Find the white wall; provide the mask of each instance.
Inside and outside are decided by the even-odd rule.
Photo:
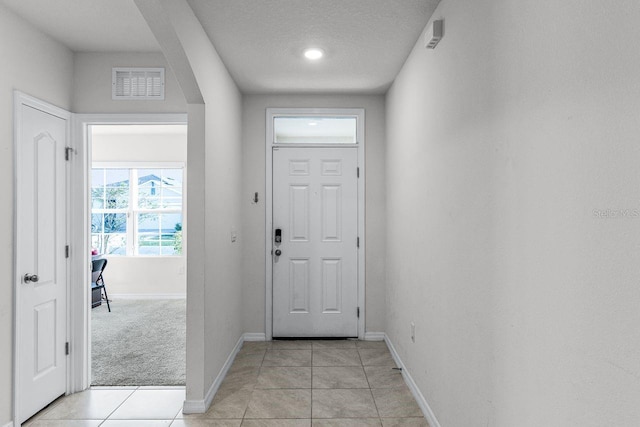
[[[0,301],[0,425],[4,425],[12,419],[12,363],[13,347],[12,343],[13,329],[13,230],[11,226],[13,219],[13,177],[14,173],[13,156],[13,90],[16,89],[49,102],[62,108],[69,109],[71,105],[71,87],[73,67],[73,55],[69,50],[32,27],[0,4],[0,56],[4,62],[0,70],[0,158],[0,180],[5,199],[0,210],[0,217],[5,226],[0,233],[0,270],[2,274],[2,297]]]
[[[187,57],[191,73],[182,74],[183,78],[193,75],[198,82],[182,82],[190,87],[198,86],[205,104],[189,104],[188,178],[189,184],[188,248],[187,355],[187,406],[197,407],[203,401],[223,368],[227,358],[242,335],[242,318],[245,311],[242,299],[241,262],[242,258],[241,201],[242,180],[241,157],[241,94],[213,46],[186,1],[171,0],[156,4],[165,9],[167,16],[160,17],[160,22],[170,22],[173,28],[170,32],[178,38],[179,42],[163,46],[171,59]],[[151,7],[142,11],[149,20],[157,10]],[[237,230],[239,239],[232,243],[231,230]],[[185,51],[176,52],[178,45]]]
[[[97,162],[178,162],[187,164],[187,133],[181,131],[184,127],[180,125],[167,127],[159,125],[161,129],[170,129],[165,133],[146,133],[126,134],[122,133],[112,134],[94,132],[92,138],[92,161]],[[170,130],[174,127],[182,129],[180,130]]]
[[[544,1],[522,0],[443,0],[433,17],[445,19],[445,36],[434,51],[425,50],[420,39],[387,96],[387,287],[387,332],[440,422],[445,427],[490,426],[613,426],[628,427],[640,425],[640,309],[639,195],[640,76],[640,4],[630,0],[604,3],[593,0]],[[416,343],[411,343],[409,322],[416,321]],[[611,211],[629,209],[630,215],[611,218]]]
[[[185,257],[132,257],[108,256],[108,263],[104,273],[106,287],[110,297],[121,296],[150,297],[154,296],[171,297],[186,297],[186,277],[185,272],[186,266]]]
[[[78,113],[185,113],[187,109],[185,99],[172,71],[164,57],[161,53],[101,53],[79,52],[74,54],[73,112]],[[165,67],[165,99],[148,101],[112,100],[112,67]]]
[[[107,289],[110,295],[182,295],[186,295],[186,258],[182,256],[158,257],[138,257],[110,256],[105,274]],[[125,133],[131,126],[124,126],[116,133],[92,132],[92,161],[97,162],[178,162],[186,164],[187,156],[186,130],[181,133],[182,126],[160,127],[154,126],[155,129],[162,128],[168,130],[163,133],[139,133],[129,134]]]
[[[242,161],[243,179],[241,199],[244,243],[243,266],[243,306],[244,331],[265,333],[265,165],[266,109],[271,107],[328,108],[365,108],[366,216],[366,310],[365,329],[369,332],[384,332],[385,306],[384,300],[385,254],[385,171],[384,148],[385,126],[384,96],[330,95],[245,95],[243,101],[243,144]],[[252,203],[253,194],[259,191],[259,200],[257,204]]]

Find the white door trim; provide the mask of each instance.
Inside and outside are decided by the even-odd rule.
[[[328,116],[332,117],[343,116],[356,117],[357,122],[356,137],[357,143],[359,175],[358,184],[358,234],[359,238],[358,259],[358,306],[360,310],[358,321],[358,339],[364,339],[365,329],[365,193],[365,136],[364,129],[365,111],[361,108],[346,109],[342,108],[267,108],[266,112],[265,177],[265,291],[265,332],[266,340],[271,340],[273,336],[273,273],[271,249],[272,251],[273,209],[272,199],[273,195],[273,146],[295,147],[295,144],[274,144],[273,118],[279,116]],[[324,145],[320,144],[306,144],[297,146],[312,147],[336,147],[337,144]]]
[[[187,124],[187,114],[172,114],[159,113],[155,114],[74,114],[73,121],[72,146],[76,155],[71,163],[71,202],[70,219],[73,225],[71,229],[71,262],[70,275],[73,283],[89,283],[90,277],[90,231],[89,220],[90,210],[89,187],[89,175],[91,167],[91,148],[88,131],[89,125],[122,124]],[[70,302],[69,309],[72,321],[70,329],[70,337],[71,347],[70,392],[77,392],[89,388],[91,379],[90,299],[89,286],[78,286],[79,290]],[[185,184],[183,211],[185,216],[187,208]]]
[[[13,397],[13,419],[17,420],[19,415],[20,391],[19,387],[20,351],[20,343],[19,324],[21,317],[19,299],[22,293],[22,289],[19,285],[20,281],[18,268],[20,260],[17,248],[17,239],[19,218],[17,209],[20,196],[18,189],[18,176],[20,133],[23,118],[21,105],[25,105],[62,119],[66,121],[67,140],[64,144],[69,145],[71,137],[70,133],[72,116],[70,112],[16,90],[14,94],[14,127],[13,144],[14,156],[13,161],[14,166],[13,183],[14,195],[13,202],[14,206],[13,213],[13,287],[14,291],[13,312]],[[70,393],[70,358],[66,358],[67,374],[66,393]],[[71,280],[69,273],[66,282],[66,300],[70,302]],[[67,310],[66,319],[66,339],[69,340],[71,318]],[[66,186],[67,196],[69,196],[70,176],[67,168],[66,177]],[[65,237],[69,242],[69,218],[67,214],[66,223],[67,228]],[[69,212],[69,197],[67,197],[67,213]],[[67,259],[67,271],[71,262]]]

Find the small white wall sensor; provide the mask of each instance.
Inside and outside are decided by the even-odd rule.
[[[434,20],[428,28],[425,34],[425,47],[429,49],[434,49],[441,39],[443,35],[443,20]]]

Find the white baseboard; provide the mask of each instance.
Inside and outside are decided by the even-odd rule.
[[[4,425],[3,427],[14,427],[14,425],[13,421],[10,421],[10,422]]]
[[[385,333],[383,332],[365,332],[364,336],[364,340],[367,341],[384,341],[385,339]]]
[[[211,385],[203,400],[185,400],[183,407],[183,414],[192,414],[205,413],[211,404],[213,399],[234,361],[237,354],[241,348],[244,341],[244,335],[242,335],[229,355],[217,377]]]
[[[244,341],[266,341],[266,337],[265,333],[247,333],[243,334]]]
[[[434,413],[423,395],[417,386],[406,367],[402,362],[400,358],[388,336],[384,333],[384,339],[398,367],[402,368],[402,374],[405,381],[421,409],[430,427],[441,427]]]
[[[119,294],[115,294],[109,293],[109,299],[144,299],[154,299],[152,300],[161,299],[186,299],[186,294]]]

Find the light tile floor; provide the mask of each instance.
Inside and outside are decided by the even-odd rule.
[[[129,426],[216,427],[246,426],[253,427],[281,427],[398,426],[429,427],[399,371],[393,369],[395,364],[384,342],[318,340],[304,341],[245,342],[206,414],[182,414],[181,410],[185,395],[184,387],[98,387],[57,400],[26,423],[30,427],[125,427]]]

